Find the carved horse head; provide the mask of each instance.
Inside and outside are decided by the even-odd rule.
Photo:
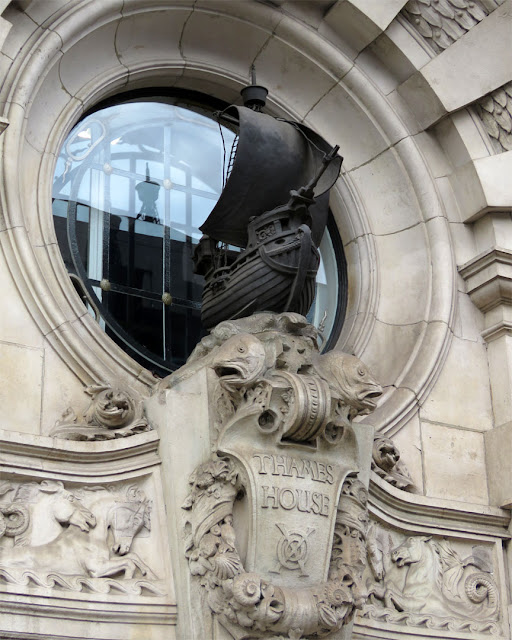
[[[107,525],[111,532],[113,540],[111,549],[114,554],[121,555],[126,555],[130,550],[134,538],[143,527],[150,531],[150,502],[146,500],[135,502],[126,502],[117,504],[110,512]]]
[[[407,567],[407,572],[403,589],[403,594],[415,592],[419,589],[423,591],[437,591],[441,588],[442,578],[442,569],[439,545],[433,540],[431,536],[416,536],[409,537],[400,545],[392,550],[391,557],[392,561],[400,568]]]
[[[425,544],[431,540],[431,536],[412,536],[407,538],[404,542],[394,549],[392,551],[391,556],[393,561],[400,567],[420,562],[424,559],[425,549]]]

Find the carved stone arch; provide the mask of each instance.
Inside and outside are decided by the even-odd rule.
[[[4,115],[11,122],[3,137],[3,154],[10,161],[2,163],[2,223],[7,230],[0,238],[15,280],[34,320],[63,360],[83,384],[116,378],[143,391],[153,382],[151,375],[114,344],[87,314],[69,282],[56,243],[50,211],[50,186],[56,154],[68,132],[85,110],[106,97],[127,89],[166,84],[200,90],[231,101],[246,83],[249,63],[256,62],[259,78],[270,90],[269,109],[302,120],[334,143],[340,143],[346,162],[343,176],[333,196],[332,207],[346,247],[351,290],[347,320],[337,348],[353,351],[367,361],[387,387],[386,399],[371,420],[382,430],[395,432],[418,407],[418,401],[429,392],[443,364],[451,334],[455,275],[447,221],[431,172],[413,136],[416,132],[413,115],[394,106],[379,87],[370,67],[365,70],[339,48],[299,20],[265,4],[247,2],[231,4],[229,13],[224,2],[195,3],[185,0],[172,5],[144,0],[66,3],[33,32],[17,56],[0,95]],[[396,288],[390,256],[393,252],[393,236],[400,236],[403,248],[414,239],[416,261],[422,264],[422,275]],[[420,300],[418,315],[402,323],[389,312],[412,300]],[[398,365],[383,357],[382,343],[390,339],[400,356]],[[210,23],[216,26],[210,43],[201,36]],[[129,44],[135,32],[144,40],[142,49]],[[398,255],[402,271],[407,271],[407,252]],[[234,37],[228,48],[223,41],[227,32]],[[379,195],[380,211],[373,206]]]

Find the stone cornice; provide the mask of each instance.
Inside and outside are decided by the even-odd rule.
[[[506,335],[512,335],[512,322],[501,320],[501,321],[482,331],[482,336],[486,342],[490,342],[499,338]]]
[[[459,268],[460,274],[467,284],[467,291],[471,299],[480,310],[485,313],[502,304],[512,304],[512,251],[501,247],[496,247],[477,256]]]
[[[476,505],[422,496],[405,492],[393,487],[372,472],[369,490],[369,513],[390,524],[408,531],[440,535],[465,536],[472,535],[506,539],[510,538],[507,528],[510,522],[510,513],[500,508],[483,505]]]
[[[512,266],[512,250],[499,247],[494,247],[493,249],[483,252],[460,267],[459,268],[459,272],[464,279],[467,280],[489,266],[496,262],[511,266]]]
[[[0,465],[5,472],[11,469],[44,472],[66,476],[109,476],[154,466],[160,463],[158,452],[159,438],[156,430],[115,440],[90,442],[61,440],[45,436],[37,436],[4,430],[0,430]]]

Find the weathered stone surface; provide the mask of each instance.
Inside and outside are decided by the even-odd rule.
[[[418,492],[404,492],[372,472],[370,510],[392,538],[391,550],[408,540],[424,554],[445,545],[439,554],[458,586],[492,548],[493,562],[480,565],[485,578],[482,603],[470,603],[462,592],[455,615],[444,617],[450,598],[425,581],[433,609],[421,611],[407,577],[418,569],[388,554],[390,607],[377,597],[370,617],[356,617],[354,638],[509,637],[503,615],[487,624],[482,612],[490,610],[489,583],[497,585],[504,611],[509,587],[502,546],[511,515],[497,507],[509,502],[509,424],[512,418],[509,280],[504,257],[512,246],[511,152],[507,149],[510,70],[510,2],[457,0],[462,26],[439,52],[400,13],[404,1],[282,2],[95,0],[83,4],[61,0],[0,2],[0,221],[2,313],[0,319],[1,396],[4,410],[0,446],[1,480],[13,485],[59,483],[73,496],[84,487],[104,487],[97,492],[127,502],[121,486],[139,485],[153,502],[150,533],[143,527],[133,538],[131,550],[166,584],[166,596],[123,593],[130,582],[121,573],[110,577],[79,576],[103,588],[111,578],[116,584],[107,594],[49,584],[0,582],[0,636],[45,638],[174,639],[177,626],[173,582],[187,585],[178,594],[180,617],[188,621],[179,640],[210,638],[231,640],[225,628],[204,621],[203,589],[191,574],[183,549],[183,528],[190,512],[181,508],[189,493],[188,476],[207,459],[224,426],[211,412],[221,406],[231,416],[226,397],[239,392],[236,379],[224,381],[224,394],[211,396],[219,381],[210,366],[174,381],[164,406],[153,396],[149,422],[160,430],[102,442],[81,442],[45,437],[68,406],[82,419],[90,402],[83,389],[99,382],[145,396],[153,382],[152,375],[121,351],[86,313],[67,278],[52,226],[49,197],[55,158],[66,135],[86,109],[131,88],[167,87],[201,91],[234,102],[255,59],[259,81],[270,86],[269,111],[287,118],[298,117],[327,138],[342,142],[346,170],[332,194],[331,208],[346,248],[349,287],[347,317],[337,349],[357,353],[386,385],[376,413],[354,426],[362,457],[370,461],[372,420],[399,450]],[[12,506],[15,488],[1,494],[1,551],[18,548],[10,532],[35,503]],[[455,0],[418,1],[421,20],[451,24]],[[247,561],[248,533],[238,499],[234,504],[233,520],[240,559]],[[271,527],[274,546],[297,530]],[[90,533],[64,521],[55,526],[88,539]],[[299,530],[316,560],[315,534]],[[269,488],[290,480],[267,470]],[[278,575],[300,576],[298,563]],[[275,638],[304,636],[292,628],[289,633],[276,632]],[[164,481],[160,477],[157,438],[160,444]],[[330,483],[293,478],[316,487]],[[43,545],[53,543],[45,524]],[[310,513],[305,515],[325,522],[327,516]],[[469,627],[460,628],[462,609]],[[480,6],[490,15],[475,17]],[[98,518],[88,499],[84,506]]]

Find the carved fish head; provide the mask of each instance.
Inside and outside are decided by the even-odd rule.
[[[237,389],[253,382],[263,373],[265,366],[265,349],[260,340],[250,334],[242,333],[231,337],[217,350],[210,365],[220,379],[222,384],[229,389]]]
[[[368,414],[374,410],[378,399],[382,394],[382,388],[362,361],[355,356],[336,351],[332,351],[317,357],[314,364],[317,371],[341,397],[344,402],[352,408],[351,417]]]

